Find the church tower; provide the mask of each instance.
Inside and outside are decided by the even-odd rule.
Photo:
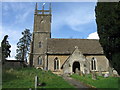
[[[34,65],[33,66],[41,68],[46,69],[47,57],[46,53],[47,51],[47,39],[50,38],[51,38],[51,15],[52,17],[51,12],[51,4],[50,2],[49,9],[50,10],[44,10],[44,4],[46,3],[43,3],[42,8],[42,10],[38,10],[38,6],[36,2],[36,4],[34,16],[34,28],[32,40],[31,46],[30,59],[30,65]]]

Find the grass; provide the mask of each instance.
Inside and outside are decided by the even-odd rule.
[[[39,69],[31,68],[23,68],[21,69],[11,69],[3,70],[2,77],[3,81],[2,79],[2,87],[5,88],[34,88],[35,76],[37,75],[39,78],[39,82],[46,84],[44,85],[46,86],[38,87],[39,88],[75,88],[72,86],[61,77],[54,74],[49,71],[43,71]]]
[[[101,76],[97,76],[97,80],[93,80],[91,76],[92,75],[81,76],[76,74],[72,74],[74,75],[71,75],[71,77],[77,80],[79,80],[79,81],[94,87],[99,88],[120,88],[119,85],[120,87],[120,78],[115,77],[111,77],[105,78]]]

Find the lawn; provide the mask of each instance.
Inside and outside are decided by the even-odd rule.
[[[39,82],[44,83],[44,86],[37,87],[40,88],[75,88],[72,86],[61,77],[54,74],[49,71],[43,71],[39,69],[31,68],[23,68],[21,69],[11,69],[3,70],[2,77],[3,81],[2,82],[2,88],[34,88],[35,76],[37,75],[39,78]]]
[[[101,76],[97,76],[97,80],[93,80],[91,77],[91,75],[81,76],[76,74],[72,74],[74,75],[71,75],[71,77],[84,83],[91,86],[98,88],[115,88],[113,89],[117,88],[116,89],[120,88],[120,78],[115,77],[111,77],[105,78]]]

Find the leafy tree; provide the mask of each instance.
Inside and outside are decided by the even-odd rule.
[[[25,29],[23,33],[22,31],[22,38],[20,38],[18,43],[17,44],[17,50],[16,51],[17,53],[15,58],[18,60],[26,61],[27,63],[27,59],[28,53],[30,49],[31,38],[32,34],[31,34],[29,29]]]
[[[120,2],[98,2],[96,7],[95,9],[96,15],[96,19],[98,34],[100,38],[100,40],[99,40],[103,48],[105,54],[113,68],[117,70],[119,75],[120,75]]]
[[[7,40],[8,39],[8,35],[5,35],[4,38],[1,43],[2,49],[2,63],[4,64],[6,58],[9,57],[10,57],[11,49],[10,51],[11,46]]]

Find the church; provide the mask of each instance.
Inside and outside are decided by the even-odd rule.
[[[99,42],[99,40],[95,39],[67,39],[51,38],[51,19],[52,15],[51,10],[51,3],[48,10],[44,10],[44,6],[43,5],[42,10],[38,10],[38,8],[37,3],[36,3],[34,15],[34,28],[32,36],[31,47],[29,59],[29,62],[30,66],[35,66],[33,67],[42,69],[46,70],[49,70],[56,74],[69,74],[76,73],[76,69],[82,72],[83,73],[88,73],[88,74],[93,71],[97,72],[102,71],[102,73],[108,72],[109,65],[109,61],[108,60],[105,56],[102,48]]]

